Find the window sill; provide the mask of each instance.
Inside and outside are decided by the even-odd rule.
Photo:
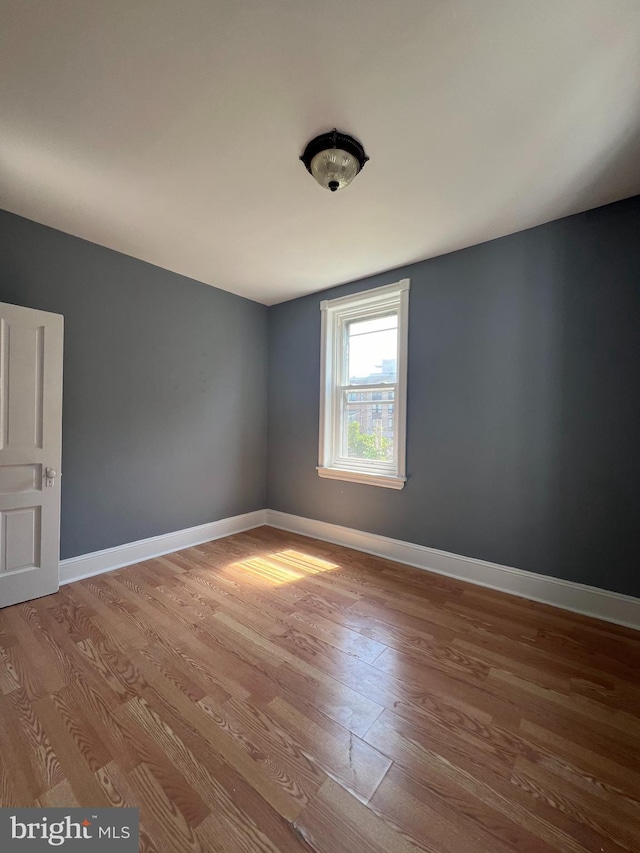
[[[392,476],[360,472],[337,468],[317,467],[318,475],[323,478],[338,480],[370,485],[398,490],[402,489],[405,485],[406,479]]]

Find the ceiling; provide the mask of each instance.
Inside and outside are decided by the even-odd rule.
[[[316,3],[299,0],[30,0],[0,0],[0,207],[209,284],[269,304],[496,237],[640,192],[640,2],[633,0],[328,0]],[[350,187],[334,194],[320,188],[297,159],[309,138],[334,126],[361,139],[371,160]]]

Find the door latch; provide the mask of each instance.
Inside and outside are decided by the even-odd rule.
[[[54,482],[56,475],[56,471],[54,467],[49,466],[45,470],[45,487],[54,487]]]

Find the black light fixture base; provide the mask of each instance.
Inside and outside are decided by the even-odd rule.
[[[318,136],[310,140],[300,158],[309,172],[312,174],[311,165],[313,158],[319,153],[326,150],[335,148],[343,150],[355,157],[359,165],[359,173],[370,158],[366,154],[361,143],[352,136],[338,131],[335,127],[332,131]],[[330,190],[335,192],[339,187],[335,181],[335,186],[328,185]]]

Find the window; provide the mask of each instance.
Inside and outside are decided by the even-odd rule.
[[[409,279],[394,284],[321,303],[322,331],[322,360],[320,434],[318,474],[324,477],[401,489],[406,481],[405,471],[406,388]],[[381,400],[389,401],[384,407],[388,413],[387,427],[383,427]]]

